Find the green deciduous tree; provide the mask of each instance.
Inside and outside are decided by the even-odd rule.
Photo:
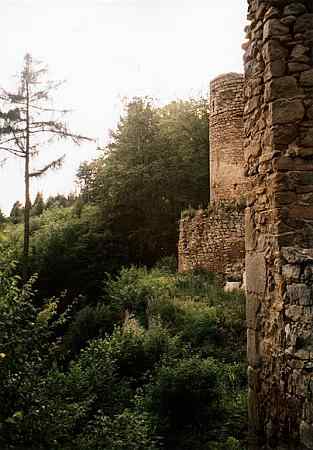
[[[34,216],[40,216],[43,212],[45,208],[45,204],[42,193],[40,192],[37,193],[37,194],[34,202],[31,209],[31,215]]]
[[[21,223],[23,221],[24,211],[23,205],[18,201],[16,201],[13,205],[9,216],[12,223],[15,224]]]
[[[46,79],[47,70],[42,63],[34,61],[30,54],[26,54],[24,61],[24,66],[21,72],[19,84],[15,92],[8,92],[2,88],[0,97],[2,101],[0,116],[1,123],[0,150],[23,159],[24,163],[25,196],[24,215],[24,278],[28,277],[27,272],[29,248],[31,202],[30,197],[30,183],[33,178],[37,178],[43,175],[50,169],[58,168],[62,164],[64,156],[52,160],[38,169],[34,169],[31,164],[34,157],[38,155],[54,138],[69,138],[78,145],[85,137],[72,133],[67,127],[63,119],[66,110],[58,111],[50,107],[50,95],[59,86],[61,82],[51,82]]]
[[[78,175],[82,188],[82,196],[87,201],[95,201],[99,206],[106,224],[110,226],[112,233],[117,240],[124,243],[126,252],[132,262],[142,262],[150,264],[160,257],[175,254],[178,236],[178,223],[181,211],[189,206],[207,205],[209,193],[208,182],[208,135],[207,102],[202,99],[173,102],[164,107],[158,107],[148,98],[135,98],[127,104],[126,111],[112,135],[111,143],[107,146],[102,157],[88,165],[82,165]]]
[[[7,222],[7,218],[6,217],[3,213],[1,209],[0,210],[0,226]]]

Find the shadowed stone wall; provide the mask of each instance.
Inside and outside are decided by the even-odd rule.
[[[243,168],[244,164],[243,141],[244,137],[243,120],[243,85],[244,79],[243,75],[235,73],[228,73],[215,78],[210,84],[210,109],[209,118],[210,140],[210,202],[216,202],[237,199],[245,192],[245,187],[248,181],[244,176],[244,172]]]
[[[199,210],[194,218],[187,217],[181,220],[180,225],[179,256],[179,271],[189,271],[195,268],[204,268],[219,275],[218,279],[222,280],[228,268],[237,263],[241,264],[244,259],[245,252],[244,243],[244,227],[243,212],[235,209],[231,210],[223,207],[216,207],[212,212],[206,212]]]
[[[251,448],[304,450],[313,448],[313,0],[249,0],[249,15],[248,42],[245,46],[245,149],[246,173],[249,179],[254,179],[254,187],[249,195],[246,214],[247,323],[248,327],[249,391],[249,416],[251,431]]]

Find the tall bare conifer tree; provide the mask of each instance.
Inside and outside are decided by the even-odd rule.
[[[27,280],[28,274],[29,245],[30,233],[30,212],[31,208],[30,191],[30,185],[31,179],[41,177],[50,169],[61,167],[65,155],[51,161],[36,171],[32,167],[32,159],[39,154],[56,138],[70,138],[76,145],[89,138],[72,133],[67,127],[63,117],[69,110],[58,110],[51,107],[51,93],[60,86],[61,82],[52,82],[47,80],[47,68],[40,62],[34,61],[30,54],[26,54],[24,60],[24,66],[21,72],[19,82],[15,92],[11,92],[1,89],[0,94],[1,105],[0,112],[0,150],[23,159],[24,165],[25,198],[24,217],[24,236],[23,259],[23,269],[24,281]]]

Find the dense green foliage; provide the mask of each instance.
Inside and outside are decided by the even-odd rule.
[[[246,434],[246,383],[244,301],[242,294],[228,294],[215,285],[214,276],[203,271],[184,274],[176,274],[176,248],[181,210],[207,206],[208,197],[208,138],[206,104],[202,99],[174,103],[158,108],[148,99],[135,99],[129,102],[109,145],[98,160],[81,165],[78,174],[81,193],[78,197],[58,195],[45,199],[39,192],[30,210],[30,239],[29,270],[34,274],[26,284],[22,282],[23,224],[23,204],[14,203],[9,219],[0,214],[0,450],[244,450]]]
[[[127,262],[122,250],[114,240],[109,230],[104,228],[96,206],[81,203],[79,199],[61,196],[48,197],[41,214],[32,214],[30,221],[30,250],[29,265],[31,273],[37,273],[38,275],[35,285],[41,296],[57,295],[66,289],[68,301],[72,301],[78,295],[88,295],[91,300],[101,292],[103,276],[106,272],[115,273],[121,266]],[[22,224],[13,225],[7,224],[4,230],[7,238],[16,248],[16,257],[20,262],[22,259],[22,243],[23,233]],[[17,267],[21,271],[21,263]]]
[[[136,98],[128,104],[117,128],[112,134],[112,140],[98,160],[81,165],[77,177],[82,191],[80,197],[57,195],[44,200],[42,194],[38,193],[30,211],[30,254],[28,259],[29,273],[39,273],[36,287],[42,296],[56,295],[67,289],[69,302],[79,295],[84,295],[88,302],[99,296],[104,272],[115,274],[121,267],[132,264],[152,265],[162,257],[175,255],[178,237],[178,226],[181,210],[191,205],[208,205],[208,137],[207,104],[203,99],[173,102],[163,107],[157,107],[148,99]],[[23,206],[16,201],[10,214],[11,222],[18,227],[7,227],[7,234],[15,241],[19,242],[18,258],[22,263],[22,236]]]
[[[207,104],[204,99],[174,102],[161,108],[154,105],[150,99],[135,98],[127,104],[125,116],[121,118],[118,127],[112,134],[111,142],[104,151],[104,155],[96,161],[81,166],[78,175],[82,189],[83,199],[97,204],[106,227],[109,227],[116,242],[120,243],[130,262],[137,263],[151,264],[163,256],[175,254],[178,236],[178,222],[181,210],[189,206],[207,205],[209,192],[208,183],[208,131]]]
[[[4,449],[69,449],[147,450],[228,449],[243,448],[237,439],[244,439],[245,425],[245,385],[243,298],[239,295],[226,294],[214,285],[212,278],[203,273],[180,275],[170,274],[168,270],[124,269],[117,278],[110,277],[105,281],[102,297],[93,305],[86,306],[79,311],[68,311],[60,316],[57,312],[57,299],[46,300],[40,308],[34,307],[32,281],[22,288],[18,287],[12,256],[4,246],[1,253],[0,320],[0,393],[1,399],[0,426],[0,447]]]

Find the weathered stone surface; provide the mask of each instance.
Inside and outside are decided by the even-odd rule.
[[[211,82],[210,87],[210,112],[209,116],[210,128],[210,202],[227,201],[237,199],[246,192],[248,184],[243,171],[243,161],[244,157],[243,142],[244,131],[243,130],[243,75],[230,73],[218,77]],[[249,103],[248,107],[252,110],[257,108],[260,102],[258,97],[254,97]],[[253,91],[258,85],[258,79],[252,86]]]
[[[280,60],[286,58],[288,54],[288,50],[281,45],[279,41],[275,40],[270,40],[264,45],[262,53],[265,63],[267,63],[271,61]]]
[[[284,76],[286,73],[286,61],[283,59],[278,59],[280,60],[270,61],[266,66],[264,72],[264,80],[267,81],[271,79],[271,78],[280,77]]]
[[[237,281],[242,277],[244,254],[244,224],[242,207],[234,205],[233,200],[237,201],[249,191],[249,184],[244,176],[243,163],[244,156],[243,141],[243,75],[230,73],[218,77],[211,82],[210,109],[209,119],[210,123],[210,192],[212,208],[207,212],[201,211],[193,218],[185,218],[180,222],[179,257],[179,271],[185,271],[200,267],[216,273],[230,281]],[[262,79],[255,78],[249,89],[254,95],[262,84]],[[257,109],[259,102],[256,96],[248,108]],[[238,261],[242,270],[239,275],[232,270]]]
[[[282,24],[280,20],[276,19],[270,19],[266,22],[265,22],[263,34],[264,39],[268,39],[281,36],[289,33],[289,27],[286,26]]]
[[[300,62],[306,63],[310,63],[310,59],[307,55],[309,48],[304,46],[305,45],[296,45],[293,49],[291,53],[291,59]]]
[[[307,11],[306,7],[302,4],[300,3],[294,2],[284,8],[283,15],[286,16],[291,15],[298,16],[303,14],[307,12]]]
[[[250,430],[255,436],[251,448],[261,450],[270,449],[306,450],[313,447],[313,315],[313,83],[313,4],[311,0],[249,0],[250,39],[249,68],[245,74],[247,87],[251,84],[256,70],[259,77],[263,75],[263,88],[258,86],[259,105],[244,110],[246,175],[255,181],[249,199],[246,220],[247,323],[249,328],[248,347],[250,369],[249,382],[249,410]],[[252,101],[253,90],[245,89],[245,103]],[[266,67],[260,75],[262,64]],[[263,26],[263,36],[259,31]],[[255,16],[258,9],[260,16]]]
[[[297,322],[301,319],[303,312],[303,311],[301,307],[297,305],[291,305],[285,309],[285,313],[286,317],[292,321]]]
[[[288,16],[287,16],[282,19],[281,18],[281,23],[284,25],[289,25],[293,24],[297,20],[296,16],[290,15]]]
[[[300,85],[302,86],[309,87],[313,87],[313,69],[311,69],[303,72],[300,77]]]
[[[302,94],[302,90],[298,86],[296,78],[292,76],[284,76],[286,77],[276,78],[272,79],[271,82],[267,83],[265,87],[265,101],[271,101],[275,99],[284,98],[289,99],[287,98],[292,98]]]
[[[303,421],[300,425],[300,435],[301,443],[308,449],[313,449],[313,425]]]
[[[298,127],[296,124],[292,123],[293,124],[275,125],[272,128],[272,132],[271,136],[276,145],[286,145],[290,144],[294,141],[298,134]]]
[[[300,121],[304,118],[305,113],[305,109],[303,104],[301,100],[295,99],[291,100],[287,99],[279,99],[274,101],[274,102],[270,104],[270,108],[271,120],[273,125],[282,124],[286,124],[295,122]]]
[[[250,254],[246,255],[246,290],[248,294],[255,294],[262,297],[264,295],[267,281],[267,275],[265,259],[263,254],[254,253],[250,255]],[[258,270],[254,270],[257,266]]]
[[[257,314],[259,310],[261,304],[260,300],[257,296],[251,295],[247,295],[246,298],[246,312],[247,328],[252,328],[250,329],[256,330],[257,326]],[[247,289],[247,280],[246,282],[246,291]]]
[[[312,30],[313,28],[313,14],[304,14],[299,17],[298,18],[295,24],[294,29],[294,33],[303,33],[307,31],[308,30]]]
[[[304,147],[312,147],[313,145],[313,128],[308,128],[310,129],[303,129],[301,130],[300,139],[300,145]]]
[[[244,260],[244,223],[243,212],[235,209],[228,211],[217,207],[208,214],[201,212],[194,217],[182,219],[180,223],[180,232],[178,250],[179,271],[183,272],[198,268],[204,268],[211,272],[219,274],[223,279],[228,267]]]
[[[288,71],[291,73],[297,73],[305,71],[309,69],[310,69],[310,65],[300,62],[292,62],[288,63]]]
[[[288,282],[292,282],[299,281],[301,271],[299,266],[298,265],[290,264],[286,264],[288,265],[284,265],[282,269],[282,273],[284,277]]]
[[[311,290],[306,284],[296,283],[297,284],[292,284],[287,287],[287,293],[291,303],[295,303],[303,305],[310,305],[311,303]]]
[[[274,6],[270,6],[270,7],[266,9],[264,16],[264,22],[269,19],[274,18],[278,18],[280,17],[280,13],[279,9]]]
[[[282,257],[289,263],[292,264],[301,264],[305,263],[313,265],[313,249],[304,249],[293,246],[294,247],[283,247],[281,250]]]
[[[258,366],[260,359],[256,334],[255,330],[248,328],[247,333],[247,347],[248,359],[248,363],[251,367],[255,368]]]
[[[250,251],[254,250],[255,249],[257,245],[257,241],[255,228],[255,224],[252,210],[250,208],[246,208],[245,217],[245,248]]]
[[[226,281],[226,283],[224,287],[224,291],[227,292],[232,292],[241,290],[242,282],[240,281]]]

